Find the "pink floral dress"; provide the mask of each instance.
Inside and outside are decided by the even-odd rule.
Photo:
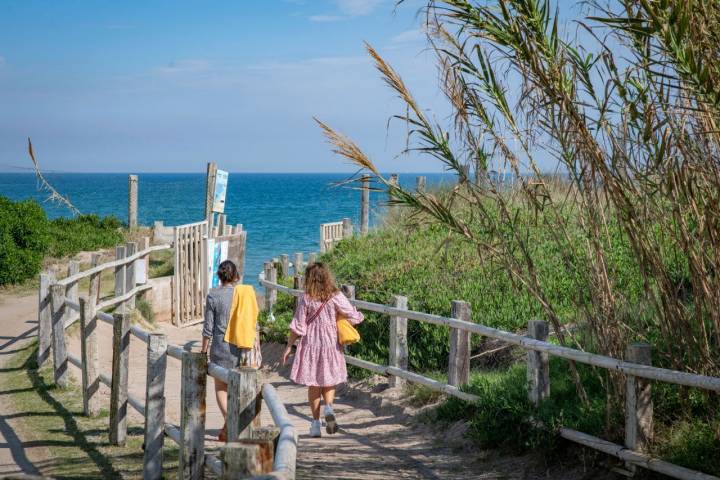
[[[363,321],[364,317],[349,301],[345,295],[338,291],[323,307],[323,302],[304,295],[299,298],[294,317],[290,325],[290,329],[301,337],[296,352],[290,377],[293,382],[309,386],[321,386],[328,387],[337,385],[347,380],[347,370],[342,348],[338,342],[336,320],[338,315],[345,317],[351,324],[356,325]],[[322,305],[322,311],[313,319],[307,322]]]

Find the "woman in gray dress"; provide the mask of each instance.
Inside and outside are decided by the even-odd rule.
[[[224,339],[232,304],[235,283],[240,279],[234,262],[228,260],[220,263],[217,273],[221,285],[209,291],[206,299],[205,318],[202,334],[202,352],[207,354],[209,346],[209,361],[228,369],[236,368],[243,360],[247,363],[247,353],[234,345],[227,343]],[[217,402],[224,418],[226,418],[227,408],[227,384],[218,379],[214,379]],[[219,435],[218,439],[223,442],[226,438],[226,426],[224,426]]]

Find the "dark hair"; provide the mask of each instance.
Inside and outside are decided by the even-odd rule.
[[[231,283],[237,281],[239,277],[236,265],[230,260],[226,260],[221,262],[216,273],[219,279],[223,284],[227,283]]]

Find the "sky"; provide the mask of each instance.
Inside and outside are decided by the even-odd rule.
[[[433,172],[443,170],[436,160],[396,156],[404,145],[406,127],[398,122],[387,124],[393,114],[402,113],[402,104],[383,83],[363,48],[366,40],[398,70],[420,103],[439,118],[447,118],[449,111],[437,86],[438,74],[423,35],[418,13],[425,0],[407,0],[397,7],[394,0],[242,0],[174,1],[4,0],[0,3],[0,171],[17,171],[31,166],[26,141],[30,136],[42,170],[72,172],[203,172],[208,161],[216,162],[220,168],[234,172],[351,172],[354,168],[332,153],[312,117],[317,117],[354,139],[385,172]]]

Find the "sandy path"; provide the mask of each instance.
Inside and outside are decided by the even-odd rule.
[[[532,455],[519,457],[479,451],[461,446],[466,443],[458,435],[440,436],[429,427],[413,422],[407,410],[395,402],[398,392],[386,391],[381,394],[374,394],[358,386],[340,389],[335,408],[341,428],[337,435],[313,439],[308,436],[310,411],[306,401],[306,390],[288,381],[289,367],[280,368],[277,363],[281,348],[277,345],[266,345],[263,354],[266,363],[263,373],[263,380],[274,384],[287,408],[300,438],[297,462],[297,478],[360,479],[415,478],[441,479],[496,478],[519,479],[548,478],[547,468]],[[142,341],[132,336],[130,360],[130,393],[144,400],[146,348]],[[180,361],[169,357],[166,377],[167,421],[179,425],[180,381]],[[214,385],[209,377],[207,400],[207,448],[215,447],[214,438],[223,423],[214,398]],[[189,348],[199,348],[200,326],[180,329],[164,324],[161,329],[168,335],[168,341]],[[100,322],[101,354],[101,369],[109,373],[111,369],[111,326]],[[552,478],[595,478],[579,471],[575,464],[567,468],[553,468]],[[130,421],[141,426],[144,419],[131,408]],[[68,348],[79,356],[79,341],[75,335]],[[267,408],[263,408],[262,423],[269,426],[272,422]],[[102,405],[109,405],[109,389],[104,387]]]
[[[42,444],[26,442],[21,427],[23,416],[29,412],[17,411],[5,398],[6,392],[0,392],[0,475],[16,473],[40,474],[35,464],[48,457],[48,450]],[[19,350],[37,335],[37,294],[26,295],[0,296],[0,373],[6,373],[5,364],[8,358]]]

